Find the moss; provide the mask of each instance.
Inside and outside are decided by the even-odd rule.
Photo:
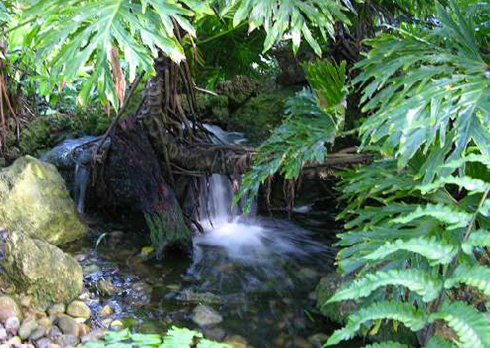
[[[284,105],[288,98],[293,96],[298,90],[296,87],[282,87],[265,92],[251,99],[235,111],[230,117],[228,121],[228,128],[238,131],[245,132],[248,137],[253,141],[259,141],[268,136],[270,131],[278,125],[282,121],[284,114]]]
[[[9,228],[20,228],[33,237],[41,239],[55,245],[62,245],[77,240],[86,234],[87,228],[80,219],[76,212],[74,203],[71,199],[63,180],[55,167],[51,164],[43,163],[32,157],[28,156],[17,159],[11,166],[0,171],[0,225]]]

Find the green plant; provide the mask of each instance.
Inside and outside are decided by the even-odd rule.
[[[490,346],[490,324],[486,315],[478,310],[473,302],[463,299],[461,286],[473,288],[486,298],[490,297],[490,273],[488,251],[490,244],[490,185],[488,181],[490,173],[490,109],[488,63],[480,49],[487,39],[475,32],[473,22],[454,3],[449,10],[437,4],[437,13],[442,25],[431,29],[416,27],[395,30],[395,35],[383,34],[371,42],[373,46],[366,59],[357,65],[363,70],[355,81],[364,84],[363,97],[364,111],[373,113],[360,128],[364,143],[379,146],[379,154],[389,158],[345,174],[341,187],[347,206],[339,218],[346,219],[347,232],[340,234],[338,265],[343,274],[355,273],[358,278],[336,293],[327,303],[349,300],[360,301],[364,306],[348,318],[346,326],[332,334],[326,345],[332,345],[351,338],[360,331],[377,332],[384,321],[392,321],[395,329],[400,322],[415,333],[420,344],[426,347],[474,347],[485,348]],[[370,347],[407,347],[395,342],[385,342]]]
[[[103,348],[107,347],[128,348],[141,347],[152,348],[189,348],[193,347],[198,348],[232,348],[229,345],[204,339],[202,333],[184,328],[172,327],[163,337],[159,335],[149,334],[142,334],[132,333],[127,329],[117,332],[108,333],[105,337],[103,342],[89,343],[82,345],[83,348]]]
[[[286,179],[294,179],[298,177],[304,164],[308,162],[322,163],[325,159],[327,154],[327,144],[332,144],[336,136],[342,129],[344,124],[346,89],[345,62],[338,65],[327,60],[320,61],[306,65],[307,78],[312,89],[304,89],[286,102],[285,109],[285,118],[281,125],[273,130],[272,134],[258,149],[252,168],[243,176],[241,188],[235,199],[235,203],[247,196],[245,210],[249,210],[252,199],[257,195],[260,185],[268,178],[277,173],[283,174]]]

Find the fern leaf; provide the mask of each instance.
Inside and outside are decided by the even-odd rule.
[[[471,306],[461,302],[454,302],[450,304],[444,303],[441,311],[430,315],[429,320],[431,323],[437,320],[444,320],[447,324],[457,335],[459,339],[459,343],[458,346],[462,348],[486,348],[490,347],[490,323],[484,314],[479,312]]]
[[[349,316],[347,325],[342,329],[335,331],[329,339],[326,345],[335,345],[342,341],[351,339],[358,332],[362,325],[368,322],[376,320],[388,319],[395,320],[402,323],[414,332],[420,330],[426,326],[427,320],[424,312],[417,309],[408,304],[391,301],[384,301],[373,304],[368,307],[362,309],[350,316]]]
[[[453,276],[445,281],[444,286],[447,289],[453,288],[455,286],[461,283],[474,287],[482,291],[485,295],[490,296],[490,269],[487,267],[479,265],[470,266],[464,265],[459,265],[456,269]]]
[[[430,338],[426,345],[425,344],[425,348],[456,348],[456,346],[449,342],[445,340],[440,337],[436,336],[435,336],[431,338]]]
[[[389,285],[402,286],[406,287],[421,296],[425,302],[430,302],[438,297],[442,289],[442,282],[429,276],[423,272],[415,270],[398,270],[394,269],[386,272],[381,271],[374,274],[368,274],[362,278],[355,281],[346,288],[337,292],[334,296],[327,301],[327,303],[336,302],[353,299],[357,299],[369,296],[374,291],[381,287]]]
[[[389,342],[377,343],[368,345],[363,347],[364,348],[411,348],[411,346],[410,346],[396,342],[391,341],[387,341]]]
[[[398,251],[407,251],[424,256],[432,265],[443,264],[449,264],[457,254],[457,248],[451,245],[445,244],[433,238],[430,239],[426,238],[415,238],[406,241],[402,240],[397,240],[394,242],[387,242],[373,252],[365,256],[364,259],[371,260],[381,260]]]
[[[436,205],[432,204],[428,204],[424,207],[418,207],[414,212],[409,214],[405,216],[400,217],[394,220],[395,223],[407,224],[418,218],[429,216],[434,218],[438,220],[443,223],[447,224],[448,229],[464,228],[468,225],[472,218],[472,214],[457,211],[447,206],[439,204]]]
[[[469,162],[478,163],[482,164],[489,168],[490,170],[490,159],[488,156],[484,155],[471,154],[460,158],[461,159],[451,161],[445,164],[444,167],[454,169],[462,167],[465,164]]]
[[[443,178],[439,179],[432,183],[425,185],[419,186],[418,189],[424,194],[437,190],[444,187],[445,185],[450,184],[456,185],[460,188],[466,189],[470,194],[483,193],[489,189],[490,185],[484,181],[479,179],[475,179],[467,176],[461,177],[448,176]]]
[[[490,246],[490,231],[480,230],[473,232],[469,237],[467,241],[465,241],[462,245],[462,250],[467,254],[471,255],[473,252],[474,247],[486,247]]]
[[[220,343],[204,339],[203,339],[197,344],[196,348],[232,348],[232,346],[224,343]]]

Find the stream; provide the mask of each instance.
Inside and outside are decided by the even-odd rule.
[[[334,250],[321,241],[321,234],[311,232],[299,225],[308,226],[310,206],[298,206],[297,213],[303,217],[295,223],[284,219],[258,216],[255,212],[244,216],[236,209],[232,211],[232,187],[227,177],[214,174],[202,183],[205,194],[201,198],[200,222],[205,232],[194,237],[192,259],[170,255],[157,262],[149,253],[150,247],[144,243],[148,238],[137,231],[114,231],[112,226],[93,224],[90,238],[69,246],[67,250],[82,264],[92,312],[97,313],[106,305],[113,307],[116,313],[110,318],[119,320],[125,326],[142,333],[162,333],[173,325],[199,329],[210,339],[221,340],[230,336],[255,348],[284,347],[313,348],[325,343],[325,334],[330,333],[337,327],[320,316],[315,309],[315,288],[322,276],[335,271],[333,264]],[[193,309],[203,304],[214,309],[214,315],[222,318],[221,322],[210,325],[199,326],[193,319]],[[75,173],[75,187],[77,206],[81,213],[84,208],[84,195],[89,177],[77,166]],[[207,126],[220,142],[227,143],[240,143],[244,141],[240,133],[228,133],[214,126]],[[103,318],[98,318],[99,324],[108,325]],[[341,347],[358,347],[345,344]]]

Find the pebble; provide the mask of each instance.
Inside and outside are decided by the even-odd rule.
[[[18,318],[19,317],[9,317],[5,322],[5,328],[9,334],[16,334],[20,327],[20,322]]]
[[[225,338],[226,334],[225,330],[219,327],[214,327],[216,328],[212,328],[203,330],[203,333],[206,338],[210,340],[217,341],[221,341]]]
[[[100,309],[99,314],[100,317],[106,317],[112,315],[114,313],[114,309],[111,306],[107,305]]]
[[[79,327],[77,322],[72,317],[65,315],[64,315],[60,317],[59,316],[58,325],[62,333],[66,335],[78,336],[79,334]]]
[[[38,323],[33,319],[26,319],[21,325],[18,331],[18,334],[22,340],[25,340],[30,337],[31,334],[37,329],[38,325]]]
[[[73,347],[77,345],[79,343],[79,339],[77,336],[71,335],[61,335],[63,336],[59,336],[56,340],[56,343],[65,348],[69,347]]]
[[[55,339],[57,337],[61,336],[63,334],[59,327],[57,326],[53,326],[50,333],[50,338]]]
[[[213,325],[221,323],[223,321],[223,317],[220,314],[210,307],[205,305],[200,305],[193,309],[192,316],[192,320],[198,325],[202,327],[205,326]]]
[[[79,324],[78,325],[78,336],[81,337],[82,337],[86,335],[90,332],[90,327],[87,325],[83,323]]]
[[[0,327],[0,341],[3,341],[7,339],[8,337],[7,331],[4,329],[6,328]]]
[[[231,336],[227,338],[224,342],[231,346],[233,348],[247,348],[247,342],[242,336],[236,335],[235,336]]]
[[[36,341],[36,346],[39,348],[47,348],[54,343],[48,338],[42,338]]]
[[[6,295],[2,296],[0,296],[0,322],[4,324],[6,320],[11,317],[18,317],[20,321],[21,320],[23,319],[23,315],[20,307],[16,301],[11,297]]]
[[[110,280],[102,279],[100,279],[97,284],[97,288],[99,292],[102,296],[112,296],[116,293],[116,289]]]
[[[107,331],[108,330],[102,329],[97,329],[91,332],[90,332],[82,337],[81,340],[82,343],[92,342],[96,342],[102,339],[106,335]]]
[[[48,310],[48,314],[51,316],[57,316],[60,314],[65,313],[66,309],[66,307],[65,305],[60,303],[61,304],[55,304],[51,306]]]
[[[66,310],[67,314],[73,317],[79,318],[83,318],[87,319],[91,317],[91,312],[90,307],[82,301],[76,300],[69,304]]]
[[[124,324],[122,322],[118,320],[113,320],[115,321],[112,321],[109,327],[111,330],[118,331],[123,329],[124,328]]]
[[[29,339],[35,341],[40,339],[46,335],[46,329],[43,327],[39,327],[38,325],[38,328],[37,328],[33,331],[29,337]]]

